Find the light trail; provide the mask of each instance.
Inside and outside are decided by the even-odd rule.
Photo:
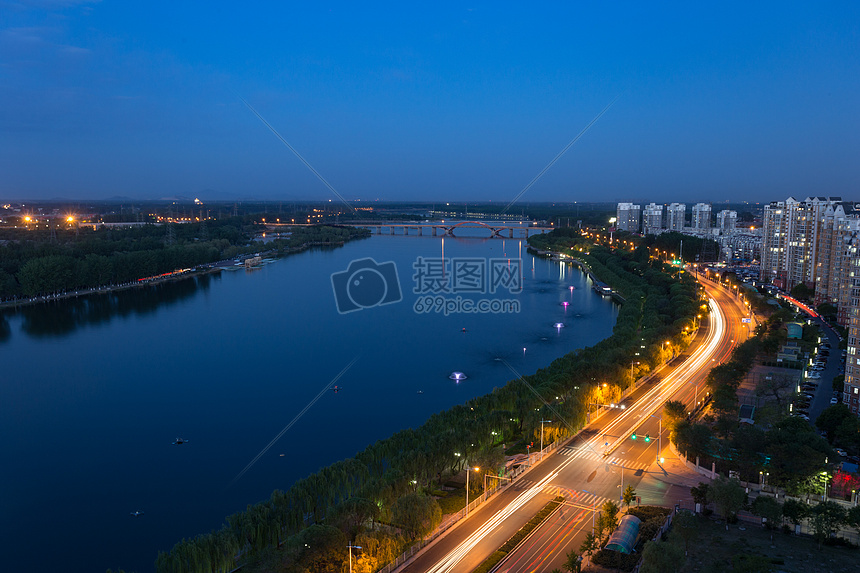
[[[686,383],[690,375],[696,374],[708,364],[719,346],[727,329],[726,318],[715,299],[711,297],[709,304],[711,312],[713,328],[709,328],[705,342],[688,358],[683,367],[672,372],[656,387],[649,390],[632,406],[627,408],[605,428],[602,435],[634,422],[633,428],[641,423],[640,418],[650,416],[660,408],[667,399]],[[571,463],[581,461],[578,457],[565,460],[536,484],[523,492],[502,509],[498,511],[460,544],[427,570],[427,573],[449,573],[486,537],[491,534],[509,517],[524,506],[536,496]],[[622,436],[609,446],[605,453],[607,455],[616,449],[626,437],[626,432],[621,432]],[[598,435],[582,445],[593,450],[602,438]],[[588,508],[590,512],[596,508]]]
[[[726,328],[724,315],[715,300],[711,298],[709,302],[713,319],[714,328],[709,329],[705,344],[698,348],[686,362],[683,369],[677,369],[671,373],[656,387],[649,390],[634,404],[622,411],[620,415],[613,420],[597,435],[586,442],[589,447],[596,448],[608,433],[629,424],[633,417],[646,418],[654,414],[664,403],[669,398],[685,384],[690,375],[696,373],[706,365],[710,363],[710,359],[722,340],[723,334]],[[626,438],[626,430],[603,450],[604,455],[610,455]],[[640,420],[635,420],[634,428],[640,424]]]
[[[509,517],[524,506],[540,493],[549,482],[557,477],[560,471],[575,460],[567,460],[533,486],[519,495],[502,509],[497,512],[461,543],[433,566],[427,570],[427,573],[448,573],[454,569],[464,557],[468,555],[483,539],[497,528]]]

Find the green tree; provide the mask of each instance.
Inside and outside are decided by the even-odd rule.
[[[579,549],[580,553],[583,553],[587,555],[590,561],[592,554],[600,548],[600,541],[594,532],[588,532],[585,537]]]
[[[636,493],[635,489],[632,485],[628,485],[623,492],[622,497],[623,505],[629,510],[630,505],[636,498]]]
[[[570,573],[581,573],[582,560],[581,555],[573,550],[566,554],[566,560],[563,565],[564,570]]]
[[[644,545],[640,573],[678,573],[684,565],[686,560],[682,549],[677,545],[673,543],[657,541],[649,541]]]
[[[752,513],[766,519],[766,527],[772,529],[778,526],[781,522],[783,514],[783,505],[773,498],[765,495],[760,495],[754,501],[752,505]]]
[[[693,486],[690,491],[693,498],[694,503],[699,504],[704,508],[708,503],[708,497],[709,483],[699,482],[698,486]]]
[[[796,526],[809,516],[810,512],[810,508],[809,505],[798,500],[788,499],[783,504],[782,508],[783,514],[783,518],[786,519]]]
[[[392,514],[393,522],[401,528],[405,536],[411,540],[421,537],[433,530],[441,521],[441,509],[437,501],[430,496],[417,492],[404,495],[397,500],[392,508]]]
[[[610,535],[614,532],[618,524],[618,516],[620,509],[615,502],[611,500],[607,500],[602,507],[602,516],[604,520],[604,523]]]
[[[377,519],[379,514],[379,506],[374,502],[370,500],[362,498],[350,498],[343,503],[338,509],[335,520],[338,524],[339,528],[346,533],[350,541],[354,541],[359,534],[369,527],[372,528],[373,521]]]
[[[800,300],[807,301],[812,294],[814,294],[814,289],[809,287],[804,283],[801,282],[797,285],[791,289],[790,294],[793,297]]]
[[[837,503],[830,501],[817,504],[811,511],[811,523],[815,538],[820,549],[822,542],[830,538],[847,519],[847,512]]]
[[[855,528],[860,534],[860,506],[854,506],[847,511],[846,518],[846,524],[847,524]]]
[[[715,503],[726,521],[726,530],[728,530],[728,523],[734,518],[737,511],[743,507],[746,495],[744,489],[738,480],[733,478],[729,479],[719,475],[710,485],[708,492],[708,500]]]
[[[683,402],[675,400],[669,400],[664,405],[663,419],[664,425],[670,432],[670,439],[676,428],[679,423],[687,418],[687,407]]]
[[[699,532],[699,518],[695,513],[686,511],[677,512],[672,523],[673,529],[684,545],[684,556],[688,554],[689,543],[695,540]]]

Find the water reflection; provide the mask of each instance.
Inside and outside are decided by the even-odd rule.
[[[116,318],[126,318],[132,315],[141,316],[153,313],[157,310],[190,298],[199,291],[208,290],[214,280],[219,280],[219,275],[206,274],[181,280],[149,285],[126,290],[102,294],[97,294],[27,306],[9,310],[0,316],[0,342],[7,342],[11,337],[11,329],[6,317],[20,316],[21,322],[21,330],[28,335],[36,338],[59,337],[68,336],[81,327],[106,324]]]
[[[11,330],[10,326],[8,322],[4,316],[0,315],[0,343],[7,341],[11,336]]]

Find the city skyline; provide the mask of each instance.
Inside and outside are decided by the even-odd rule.
[[[847,2],[808,9],[799,4],[763,6],[723,5],[718,13],[687,5],[658,9],[628,4],[620,8],[551,6],[539,10],[480,5],[469,8],[360,9],[345,5],[272,7],[262,14],[211,4],[205,8],[150,3],[145,9],[103,1],[1,2],[6,18],[0,29],[0,149],[0,196],[8,200],[197,197],[207,200],[336,200],[335,196],[242,103],[245,98],[345,199],[368,201],[510,201],[603,111],[607,110],[524,196],[520,201],[628,201],[660,195],[666,203],[752,199],[761,203],[784,196],[851,195],[858,179],[858,59],[854,45],[858,7]]]

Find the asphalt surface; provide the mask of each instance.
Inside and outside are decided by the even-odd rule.
[[[619,500],[623,487],[631,483],[636,489],[644,479],[648,482],[647,492],[641,492],[643,503],[673,505],[681,493],[689,497],[689,485],[696,479],[673,459],[660,465],[658,458],[668,456],[668,431],[659,432],[663,403],[669,399],[681,400],[692,408],[695,401],[703,399],[704,380],[711,367],[727,359],[736,345],[746,336],[747,329],[740,319],[747,315],[742,303],[720,286],[702,281],[717,308],[709,321],[704,322],[690,348],[623,401],[625,409],[609,409],[575,438],[556,450],[514,483],[481,506],[446,535],[427,547],[401,571],[411,573],[469,573],[513,535],[544,505],[560,492],[566,497],[566,504],[557,511],[504,561],[500,572],[535,572],[560,568],[568,551],[578,549],[586,532],[590,531],[592,516],[607,499]],[[637,441],[630,437],[635,429]]]

